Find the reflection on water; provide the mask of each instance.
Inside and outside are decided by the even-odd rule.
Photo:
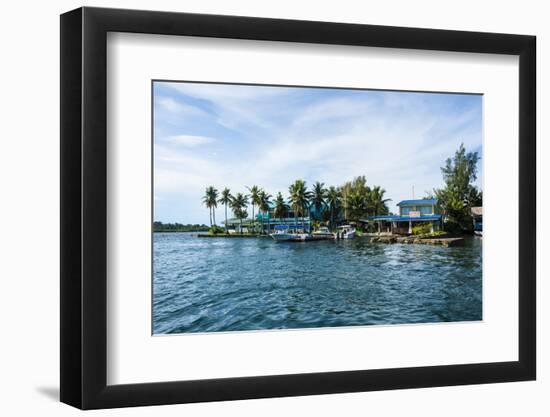
[[[174,333],[322,327],[482,320],[482,266],[481,239],[468,238],[464,247],[445,248],[440,246],[395,244],[391,245],[371,243],[363,238],[346,241],[323,241],[300,243],[276,243],[268,238],[198,238],[186,233],[154,233],[153,319],[154,334]]]

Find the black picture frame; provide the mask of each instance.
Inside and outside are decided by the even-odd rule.
[[[61,15],[61,306],[60,310],[61,328],[61,401],[82,409],[89,409],[290,396],[534,380],[536,376],[536,93],[536,38],[532,36],[334,23],[148,11],[93,8],[84,7]],[[107,32],[120,32],[328,44],[517,55],[519,59],[519,288],[519,361],[316,373],[118,385],[107,385],[107,284],[107,122],[106,99],[107,95],[106,50]]]

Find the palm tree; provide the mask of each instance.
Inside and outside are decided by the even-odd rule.
[[[374,216],[385,214],[389,211],[386,203],[392,199],[385,199],[383,198],[386,191],[379,186],[374,186],[370,194],[370,198],[372,206],[374,212]]]
[[[326,202],[330,209],[330,224],[331,230],[334,230],[334,215],[336,211],[340,208],[341,204],[341,191],[333,186],[330,186],[326,194]]]
[[[348,215],[351,220],[358,221],[363,214],[366,210],[366,200],[365,196],[358,192],[355,191],[347,195],[346,200],[346,206],[348,210]]]
[[[216,209],[217,208],[218,196],[218,190],[212,187],[210,188],[212,188],[210,192],[210,204],[212,207],[212,213],[214,226],[216,226],[215,208]]]
[[[215,226],[215,212],[214,210],[217,206],[217,202],[218,190],[212,186],[208,186],[205,191],[205,195],[203,197],[203,204],[209,209],[210,219],[210,227],[212,227],[213,221]]]
[[[281,193],[279,192],[275,200],[275,211],[274,213],[276,218],[282,219],[288,216],[288,210],[289,208]]]
[[[302,217],[304,216],[305,210],[309,205],[310,200],[312,195],[310,191],[307,191],[306,181],[302,180],[297,180],[289,187],[290,201],[291,205],[295,213],[295,222],[297,227],[297,217],[301,216]]]
[[[270,205],[271,201],[269,200],[273,197],[269,194],[268,194],[263,190],[262,189],[259,195],[259,200],[260,202],[258,208],[260,209],[258,210],[262,212],[262,232],[263,230],[263,222],[264,214],[268,214],[269,213]],[[269,229],[269,215],[268,217],[268,231]]]
[[[323,208],[326,204],[325,200],[327,191],[324,187],[324,183],[316,182],[313,187],[311,200],[311,204],[315,207],[315,211],[317,215],[320,215]]]
[[[340,189],[342,201],[342,203],[344,211],[344,220],[348,220],[348,196],[352,191],[352,183],[350,182],[346,182]]]
[[[261,201],[260,202],[260,197],[261,189],[257,186],[255,185],[251,187],[247,187],[250,193],[251,202],[252,206],[252,227],[254,231],[255,229],[255,214],[254,212],[255,206],[259,206]]]
[[[348,217],[356,217],[359,215],[363,215],[363,213],[358,214],[357,212],[353,213],[350,205],[352,200],[354,200],[356,204],[359,200],[363,200],[362,209],[363,212],[367,212],[370,206],[369,205],[371,189],[367,186],[366,177],[364,176],[356,176],[351,182],[347,182],[341,187],[344,211],[344,218],[348,220]]]
[[[228,233],[227,216],[227,208],[228,204],[230,204],[232,200],[232,195],[231,197],[230,189],[226,188],[221,192],[221,197],[218,201],[219,203],[224,205],[225,207],[225,231],[226,235]]]
[[[234,213],[235,217],[240,220],[240,231],[242,234],[242,219],[247,217],[248,215],[246,208],[248,204],[248,196],[241,193],[237,193],[233,198],[230,205]]]

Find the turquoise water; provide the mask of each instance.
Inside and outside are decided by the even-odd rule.
[[[464,247],[445,248],[440,246],[370,243],[367,237],[346,241],[325,241],[294,243],[277,243],[268,238],[198,238],[186,233],[154,233],[153,334],[275,329],[283,329],[482,320],[482,263],[481,242],[480,238],[468,238]]]

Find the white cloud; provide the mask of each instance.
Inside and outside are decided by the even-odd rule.
[[[272,122],[273,111],[284,111],[285,109],[277,106],[279,100],[295,91],[295,89],[280,87],[265,87],[259,88],[255,86],[223,84],[179,83],[166,84],[176,91],[196,99],[207,100],[215,106],[217,123],[230,129],[237,129],[242,126],[256,126],[266,129],[275,129],[279,127]]]
[[[170,97],[161,97],[155,97],[155,102],[164,110],[171,113],[181,114],[184,113],[188,115],[193,116],[205,115],[206,113],[198,108],[178,101]]]
[[[323,96],[308,103],[294,99],[299,89],[277,88],[265,88],[173,83],[171,87],[189,96],[210,101],[216,108],[215,114],[210,114],[210,129],[217,129],[215,123],[232,128],[236,137],[245,138],[254,127],[254,140],[245,144],[232,137],[231,148],[227,148],[228,141],[221,130],[212,137],[185,134],[168,137],[155,143],[155,192],[167,193],[181,206],[178,211],[186,216],[182,221],[203,222],[207,215],[200,202],[205,187],[212,185],[220,190],[227,186],[234,192],[246,191],[246,186],[259,185],[273,195],[280,191],[286,196],[290,183],[299,178],[305,179],[311,187],[313,181],[321,181],[327,185],[338,185],[359,175],[365,175],[369,184],[377,184],[386,189],[386,197],[393,200],[390,208],[394,210],[396,202],[411,197],[413,185],[416,197],[422,197],[425,191],[441,186],[442,178],[439,168],[447,157],[452,155],[462,141],[469,150],[481,146],[481,133],[475,122],[481,117],[478,109],[458,112],[441,111],[428,104],[429,100],[417,99],[411,96],[387,94],[372,101],[369,97]]]
[[[216,139],[209,137],[205,136],[191,135],[177,135],[173,136],[170,136],[168,139],[170,143],[187,147],[196,147],[202,145],[213,143]]]

